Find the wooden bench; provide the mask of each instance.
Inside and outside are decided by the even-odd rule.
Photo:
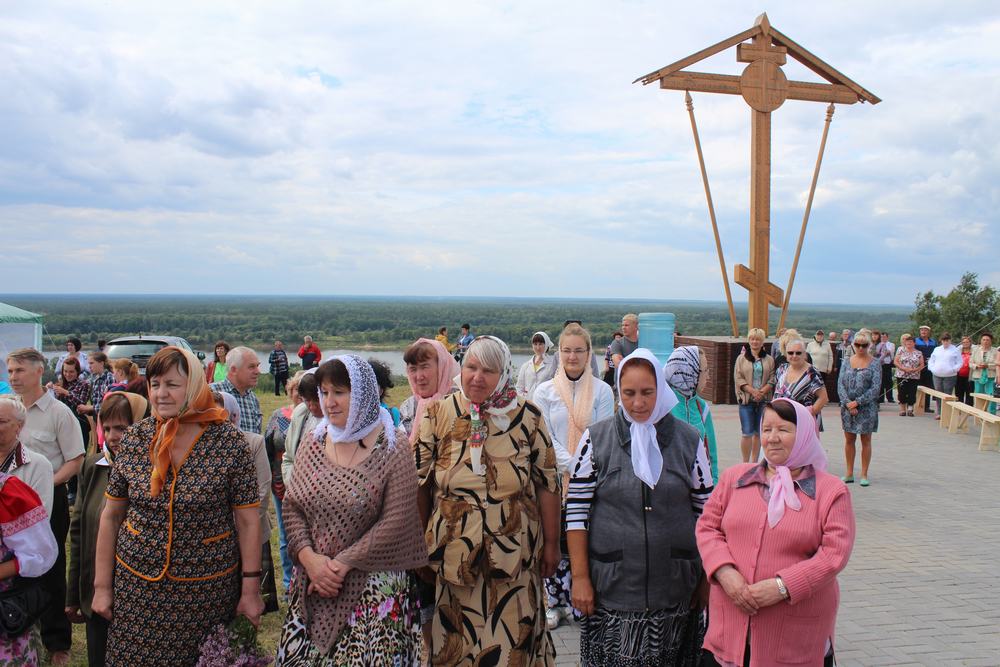
[[[941,425],[943,428],[945,423],[946,404],[956,400],[957,396],[938,391],[926,386],[918,386],[917,389],[916,403],[914,409],[914,414],[925,414],[923,395],[933,398],[941,399],[942,403],[941,414]]]
[[[979,451],[1000,451],[1000,416],[994,415],[988,412],[957,401],[951,401],[951,416],[948,429],[948,433],[967,433],[969,429],[969,417],[973,418],[974,422],[982,423],[979,445]]]
[[[988,407],[991,403],[993,404],[1000,405],[1000,399],[988,394],[974,393],[970,395],[974,398],[973,406],[984,411],[988,411]]]

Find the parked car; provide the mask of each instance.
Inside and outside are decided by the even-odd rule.
[[[174,346],[193,352],[200,360],[205,360],[205,352],[195,351],[183,337],[140,334],[136,336],[120,337],[112,340],[108,343],[105,351],[109,359],[126,358],[137,364],[141,374],[145,374],[145,368],[150,358],[163,347]]]

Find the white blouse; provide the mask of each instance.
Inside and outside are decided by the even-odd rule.
[[[549,380],[538,385],[531,400],[541,411],[547,427],[555,450],[558,470],[561,475],[569,472],[571,456],[566,442],[569,414],[567,407],[561,398],[553,380]],[[594,384],[592,393],[593,405],[589,426],[614,415],[614,396],[609,384],[592,377],[588,377]],[[581,380],[572,381],[573,395],[575,399]]]

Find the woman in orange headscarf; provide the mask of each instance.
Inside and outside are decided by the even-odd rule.
[[[173,346],[162,349],[149,360],[146,376],[153,416],[131,426],[124,434],[109,479],[96,548],[93,612],[111,620],[106,662],[108,666],[178,667],[195,665],[205,634],[241,613],[257,624],[264,606],[259,591],[261,562],[256,471],[245,438],[227,419],[227,411],[216,406],[196,356]]]

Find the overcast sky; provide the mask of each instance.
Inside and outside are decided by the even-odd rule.
[[[722,284],[682,92],[631,83],[634,79],[752,26],[758,10],[746,2],[259,2],[0,2],[0,219],[4,235],[0,280],[5,292],[101,292],[467,295],[723,299]],[[996,2],[852,2],[769,2],[771,24],[883,99],[882,104],[837,107],[794,292],[796,302],[911,303],[917,290],[949,290],[968,269],[1000,285],[1000,11]],[[749,108],[739,96],[695,94],[695,104],[729,270],[748,259]],[[824,104],[790,101],[773,114],[772,281],[785,287],[824,120]],[[732,49],[691,69],[738,74]],[[789,79],[818,80],[801,66],[787,65]]]

